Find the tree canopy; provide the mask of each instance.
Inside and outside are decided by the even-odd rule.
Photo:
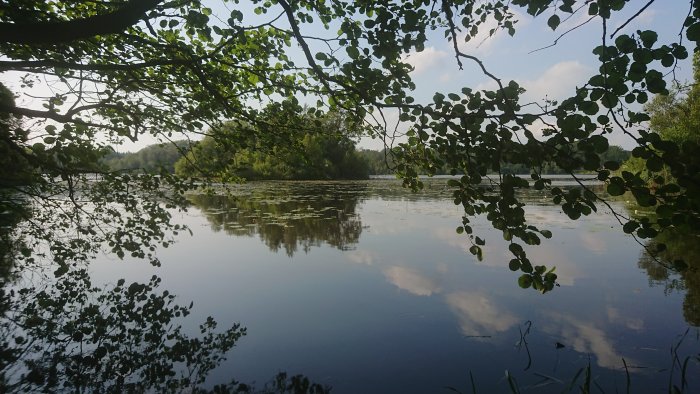
[[[440,168],[463,177],[449,181],[456,203],[465,209],[458,232],[467,234],[472,253],[480,257],[484,240],[473,234],[470,217],[482,214],[510,241],[511,269],[522,272],[519,284],[545,292],[553,288],[557,275],[527,258],[522,244],[537,244],[551,232],[528,224],[518,190],[524,188],[549,189],[551,198],[573,221],[606,205],[609,197],[630,193],[640,206],[655,208],[659,219],[635,219],[612,210],[624,230],[641,239],[652,238],[669,228],[683,227],[696,234],[700,228],[698,146],[693,140],[680,143],[650,129],[649,114],[639,106],[655,95],[669,95],[667,76],[693,51],[700,36],[700,3],[689,0],[689,12],[673,42],[661,42],[654,29],[625,34],[621,29],[648,7],[624,0],[404,1],[252,1],[249,5],[234,1],[215,6],[196,0],[52,1],[24,0],[0,3],[0,71],[20,76],[12,94],[44,96],[36,102],[0,100],[3,124],[13,124],[11,132],[3,132],[5,146],[25,159],[41,177],[31,187],[17,190],[30,198],[76,209],[49,220],[75,224],[86,246],[105,242],[118,255],[150,256],[173,229],[164,205],[181,203],[179,192],[193,186],[174,177],[141,177],[105,172],[99,183],[84,182],[92,174],[103,171],[96,164],[108,144],[122,138],[138,140],[149,134],[166,141],[195,135],[220,136],[231,120],[248,125],[246,136],[226,136],[236,141],[256,141],[256,147],[283,147],[295,138],[264,115],[267,102],[300,114],[310,104],[318,117],[338,109],[363,122],[372,136],[386,140],[400,128],[408,137],[390,150],[396,169],[408,187],[421,188],[419,173],[435,174]],[[588,46],[599,65],[584,83],[559,102],[525,102],[523,88],[515,81],[495,74],[463,43],[476,39],[480,31],[517,33],[517,13],[530,15],[553,31],[555,42],[565,40],[562,21],[577,15],[597,25],[601,32]],[[436,92],[430,101],[417,97],[407,56],[424,51],[435,34],[444,37],[453,48],[455,72],[470,62],[492,81],[493,89],[456,85],[452,91]],[[550,164],[575,177],[579,168],[595,173],[607,186],[607,196],[584,186],[569,190],[553,187],[542,168]],[[644,161],[644,171],[620,171],[621,159],[605,159],[613,135],[624,135],[633,146],[632,155]],[[67,254],[77,252],[66,240],[74,239],[42,228],[31,233]],[[524,178],[504,171],[505,166],[522,166],[531,174]],[[616,29],[608,21],[623,11],[632,16]],[[91,233],[86,224],[110,223],[108,231]],[[98,205],[89,215],[79,211],[84,200]],[[126,212],[112,224],[114,205]],[[390,113],[398,114],[399,127],[388,120]],[[665,168],[670,169],[671,177],[656,176]],[[647,171],[654,179],[653,188],[642,173]]]
[[[150,145],[136,152],[118,153],[120,152],[108,152],[101,160],[110,170],[115,171],[125,170],[152,173],[159,173],[162,169],[173,174],[175,163],[188,151],[190,146],[189,141],[172,141],[174,143]]]
[[[296,107],[291,111],[283,106],[271,105],[266,108],[258,119],[264,119],[267,127],[272,127],[277,131],[283,131],[287,142],[271,146],[262,142],[254,125],[241,121],[232,121],[213,131],[196,144],[188,154],[184,156],[175,164],[176,174],[188,177],[205,177],[223,180],[240,179],[253,180],[266,179],[289,180],[360,179],[368,178],[369,166],[355,150],[355,139],[362,134],[361,124],[344,113],[333,110],[319,117],[314,110],[298,113]]]

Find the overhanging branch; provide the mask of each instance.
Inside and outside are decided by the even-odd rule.
[[[97,15],[77,20],[54,22],[12,23],[0,23],[0,43],[27,44],[52,44],[66,42],[93,37],[99,35],[115,34],[123,31],[128,27],[133,25],[141,19],[144,13],[154,8],[164,0],[129,0],[120,8],[113,12],[102,15]]]
[[[90,63],[86,64],[49,60],[4,61],[0,61],[0,71],[7,70],[13,70],[29,68],[62,68],[75,70],[92,71],[116,71],[135,70],[152,67],[163,66],[186,65],[191,63],[195,60],[181,59],[155,59],[143,62],[135,63],[124,62],[120,64],[108,63]]]

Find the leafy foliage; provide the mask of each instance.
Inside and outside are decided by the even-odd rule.
[[[221,193],[198,194],[190,195],[189,199],[194,206],[202,210],[214,231],[224,231],[229,234],[240,236],[257,236],[273,251],[284,250],[290,258],[301,249],[306,253],[314,246],[325,244],[343,250],[353,249],[358,242],[363,229],[361,219],[356,211],[358,200],[365,196],[367,185],[359,183],[345,184],[315,182],[311,184],[291,182],[258,183],[251,189],[242,186],[234,190],[228,190],[226,196]]]
[[[175,166],[177,175],[189,177],[207,177],[225,180],[240,178],[251,180],[266,179],[290,180],[309,179],[317,180],[328,179],[366,179],[368,175],[368,165],[356,151],[353,139],[361,132],[357,123],[343,113],[334,112],[321,115],[314,113],[298,116],[299,108],[292,109],[270,106],[265,110],[266,127],[274,127],[276,131],[284,130],[288,140],[285,144],[270,146],[263,144],[257,136],[261,132],[245,122],[230,122],[195,145],[191,152],[179,160]]]
[[[392,1],[329,2],[301,1],[252,2],[253,16],[236,7],[221,16],[197,0],[82,2],[28,0],[0,6],[0,71],[21,71],[23,89],[39,85],[46,77],[54,90],[44,98],[41,110],[1,101],[2,116],[52,122],[26,130],[18,125],[4,137],[7,148],[25,158],[34,171],[44,174],[34,187],[21,191],[30,196],[63,196],[77,205],[75,185],[97,170],[97,158],[103,154],[106,142],[150,134],[165,140],[191,132],[218,136],[217,147],[247,143],[272,151],[299,146],[297,130],[293,117],[273,120],[258,103],[272,102],[285,113],[299,112],[301,101],[316,103],[315,110],[343,110],[354,119],[367,121],[373,136],[388,139],[395,130],[387,123],[387,111],[398,111],[400,121],[408,132],[408,140],[392,151],[397,170],[407,186],[420,189],[419,173],[435,174],[440,169],[464,176],[450,183],[456,203],[465,208],[461,231],[469,236],[472,253],[480,256],[484,240],[471,233],[470,217],[484,214],[512,245],[510,267],[523,272],[522,282],[544,292],[553,288],[556,275],[529,260],[519,244],[537,244],[551,233],[529,224],[517,191],[524,188],[549,189],[552,201],[572,220],[596,211],[609,198],[586,188],[565,191],[553,186],[544,169],[548,166],[573,175],[580,169],[596,173],[612,197],[629,192],[639,205],[659,210],[658,220],[635,220],[614,211],[625,230],[642,239],[652,238],[669,227],[685,227],[696,233],[699,227],[698,143],[677,141],[648,130],[649,114],[636,109],[655,95],[670,93],[664,76],[689,56],[689,46],[700,41],[700,4],[694,0],[680,30],[683,40],[663,43],[653,29],[627,34],[609,27],[610,18],[632,6],[625,0],[571,1],[544,0],[484,1],[473,0],[396,2]],[[512,36],[516,30],[515,9],[534,17],[548,15],[542,22],[559,35],[563,21],[582,12],[602,32],[590,48],[599,64],[586,83],[561,102],[524,105],[522,86],[492,74],[481,60],[463,49],[463,41],[472,41],[485,28],[490,36],[500,28]],[[423,51],[434,33],[442,34],[453,47],[457,68],[470,61],[497,87],[479,91],[467,86],[435,94],[430,102],[411,97],[415,87],[406,55]],[[619,169],[621,160],[604,160],[611,134],[624,134],[635,146],[632,152],[655,181],[653,187],[646,182],[646,174]],[[131,193],[122,192],[134,178],[106,177],[122,187],[97,189],[103,194],[90,194],[92,201],[105,200],[133,211]],[[124,228],[109,236],[118,252],[152,247],[149,237],[162,238],[159,230],[142,231],[135,237],[123,236]],[[526,169],[530,178],[507,173],[508,165]],[[222,132],[228,121],[235,121],[242,134]],[[144,215],[165,218],[154,202]],[[151,225],[166,225],[166,220],[143,219]],[[319,29],[332,32],[329,38],[317,33]],[[165,177],[151,185],[177,180]],[[74,217],[62,217],[60,223],[69,223]],[[21,137],[31,131],[31,142]],[[668,167],[671,177],[660,175]],[[323,134],[316,129],[310,139]],[[99,215],[93,223],[104,223]]]
[[[169,173],[174,173],[174,168],[175,164],[182,156],[188,152],[190,144],[188,141],[176,141],[169,144],[156,144],[148,146],[134,153],[123,153],[111,152],[106,154],[100,161],[104,164],[112,171],[139,171],[157,174],[163,170]]]
[[[67,272],[56,284],[48,283],[37,288],[23,287],[18,292],[4,293],[9,318],[0,321],[0,337],[3,344],[0,375],[0,384],[6,392],[91,391],[129,392],[154,390],[163,391],[183,390],[202,383],[208,372],[218,365],[226,353],[246,331],[237,324],[222,333],[215,333],[217,323],[210,317],[200,327],[202,337],[190,338],[174,322],[189,314],[190,308],[173,304],[175,297],[166,291],[155,292],[161,280],[155,276],[147,283],[127,283],[122,279],[113,286],[102,289],[92,285],[87,272],[83,268]]]
[[[697,171],[700,167],[697,156],[700,139],[698,128],[700,124],[700,89],[697,85],[700,77],[700,58],[696,53],[693,64],[695,81],[689,86],[675,85],[669,95],[658,95],[644,107],[650,115],[650,137],[656,141],[651,154],[645,155],[638,150],[634,157],[622,164],[623,174],[633,174],[642,180],[637,182],[637,188],[630,190],[641,210],[653,210],[654,215],[650,218],[635,218],[628,221],[622,229],[627,233],[643,231],[644,238],[654,238],[659,233],[686,234],[691,238],[698,233],[700,225],[694,220],[693,211],[697,208],[698,178]],[[695,173],[691,174],[684,173],[675,160],[670,160],[671,155],[678,156],[684,166]],[[663,252],[666,243],[659,241],[656,247]],[[680,217],[685,212],[690,212],[691,216],[687,218]],[[668,239],[666,235],[660,234],[659,239]],[[659,229],[652,227],[649,223],[656,223]],[[613,190],[620,195],[623,190]]]

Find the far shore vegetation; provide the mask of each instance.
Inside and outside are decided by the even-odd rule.
[[[354,141],[347,139],[342,141],[306,136],[299,142],[301,147],[297,149],[285,149],[283,153],[278,150],[273,152],[251,148],[245,148],[228,153],[228,161],[223,161],[214,153],[218,148],[212,138],[208,137],[200,141],[190,141],[182,140],[169,143],[151,145],[135,152],[110,152],[103,157],[102,162],[113,171],[140,171],[150,173],[168,172],[183,176],[199,176],[210,175],[213,170],[218,173],[217,178],[221,180],[336,180],[367,179],[373,175],[395,175],[392,151],[386,150],[357,149]],[[611,160],[623,162],[631,158],[631,152],[617,146],[611,146],[605,153],[605,161]],[[530,170],[522,166],[504,163],[502,171],[513,174],[528,174]],[[542,174],[566,174],[559,168],[553,165],[543,167]],[[452,175],[445,168],[436,170],[435,175]],[[587,172],[581,168],[581,173]]]

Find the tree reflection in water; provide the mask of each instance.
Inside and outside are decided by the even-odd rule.
[[[217,323],[210,317],[200,326],[200,334],[197,338],[186,335],[178,324],[179,319],[188,315],[191,307],[174,304],[174,296],[167,291],[158,291],[160,279],[154,275],[148,283],[130,283],[120,280],[114,285],[101,288],[92,285],[86,269],[73,269],[57,280],[44,280],[37,286],[13,284],[2,289],[2,307],[3,317],[0,321],[0,339],[2,346],[0,357],[0,384],[4,392],[59,391],[132,392],[153,391],[176,391],[203,383],[208,373],[220,363],[239,338],[246,333],[237,323],[225,331],[217,332]]]
[[[279,182],[274,184],[257,183],[255,189],[249,189],[243,186],[233,194],[202,194],[190,196],[190,201],[203,212],[214,231],[224,231],[230,235],[243,236],[253,236],[257,234],[270,249],[276,252],[283,248],[288,256],[292,256],[300,249],[307,253],[311,247],[326,244],[342,250],[353,249],[358,242],[362,229],[360,217],[355,213],[358,203],[367,193],[363,183],[312,183]],[[271,187],[260,187],[265,184]]]
[[[26,393],[31,392],[219,392],[242,393],[260,392],[279,393],[328,393],[329,388],[311,382],[303,376],[288,376],[281,372],[260,390],[236,381],[208,390],[201,388],[208,374],[224,360],[228,352],[247,331],[237,323],[224,330],[217,329],[217,322],[210,317],[200,325],[196,336],[189,336],[180,324],[193,307],[175,304],[175,296],[159,288],[161,279],[155,275],[146,283],[128,283],[123,279],[104,286],[94,286],[87,267],[90,263],[79,258],[72,262],[68,270],[54,278],[50,266],[20,267],[17,257],[28,245],[13,230],[25,218],[22,210],[13,210],[14,214],[0,213],[0,333],[0,392]]]
[[[649,286],[663,286],[666,293],[677,291],[686,293],[683,304],[683,314],[686,321],[693,326],[700,326],[700,239],[693,235],[689,235],[678,229],[670,229],[661,234],[653,241],[647,244],[639,259],[638,266],[646,272],[649,277]],[[659,244],[664,244],[666,249],[655,256],[650,255],[650,251],[656,251]]]

